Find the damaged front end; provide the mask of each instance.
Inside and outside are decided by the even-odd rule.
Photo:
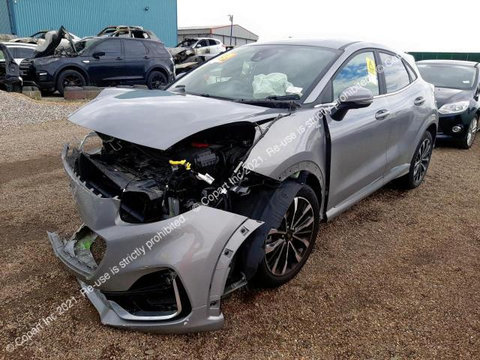
[[[242,122],[212,128],[190,135],[164,151],[95,132],[86,137],[79,147],[71,149],[65,145],[62,157],[66,172],[70,178],[73,195],[84,224],[70,239],[63,239],[53,232],[48,234],[56,255],[78,278],[84,295],[88,297],[100,314],[102,324],[148,331],[173,332],[186,332],[219,329],[223,324],[223,316],[220,310],[220,300],[223,295],[246,284],[247,279],[237,265],[236,255],[249,238],[263,223],[245,216],[257,189],[276,186],[274,181],[255,173],[245,174],[240,166],[254,143],[256,128],[253,123]]]

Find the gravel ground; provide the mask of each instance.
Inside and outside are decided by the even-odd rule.
[[[63,142],[80,137],[87,132],[63,120],[47,121],[37,116],[39,123],[19,126],[16,109],[26,106],[32,111],[45,105],[13,97],[7,100],[1,94],[2,114],[0,138],[0,259],[1,312],[0,321],[0,358],[13,359],[258,359],[262,358],[369,359],[480,359],[480,205],[480,141],[468,152],[445,146],[436,148],[425,183],[418,189],[405,193],[390,185],[363,201],[331,223],[322,225],[315,249],[302,272],[288,285],[269,291],[242,290],[224,301],[225,329],[215,332],[184,335],[160,335],[118,330],[101,325],[96,311],[88,301],[81,300],[34,337],[32,342],[9,353],[5,352],[6,345],[29,330],[50,313],[63,301],[78,293],[78,285],[54,256],[46,236],[46,230],[57,230],[64,234],[71,233],[79,223],[59,157]],[[56,120],[73,109],[75,105],[59,105],[53,116]],[[5,115],[3,102],[8,101],[11,110]]]
[[[0,130],[2,131],[9,128],[21,126],[27,124],[34,124],[52,120],[59,120],[64,119],[70,113],[77,109],[82,103],[78,102],[70,103],[65,103],[62,98],[57,101],[35,101],[21,94],[13,93],[7,93],[0,90],[0,102],[1,106],[0,117]]]

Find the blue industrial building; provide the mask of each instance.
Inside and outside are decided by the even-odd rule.
[[[65,26],[69,31],[80,37],[95,35],[105,27],[111,25],[123,25],[142,26],[146,29],[153,31],[167,46],[175,46],[177,42],[177,0],[0,0],[0,33],[17,35],[23,37],[28,36],[42,30],[58,29],[61,25]]]

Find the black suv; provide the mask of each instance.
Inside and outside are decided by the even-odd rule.
[[[55,55],[38,57],[33,59],[24,60],[21,65],[22,75],[25,80],[34,82],[41,90],[46,92],[58,90],[62,94],[66,86],[83,86],[87,85],[102,86],[145,84],[150,88],[159,88],[174,80],[174,64],[171,56],[162,43],[158,41],[129,38],[105,38],[91,37],[72,44],[72,49],[57,51]]]

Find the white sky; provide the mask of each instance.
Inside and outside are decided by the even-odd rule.
[[[260,36],[260,41],[293,38],[329,38],[374,41],[404,51],[435,51],[480,52],[480,0],[457,0],[453,2],[416,0],[389,1],[369,0],[242,0],[178,0],[178,27],[204,25],[224,25],[229,23],[228,14],[234,14],[234,23],[241,25]]]

